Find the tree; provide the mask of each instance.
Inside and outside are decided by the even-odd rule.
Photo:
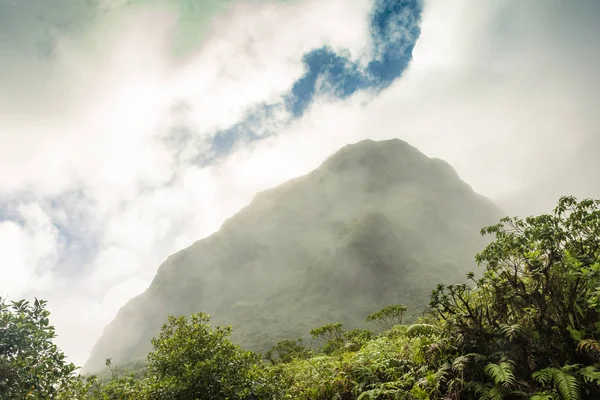
[[[75,367],[72,363],[68,363],[64,355],[53,342],[55,336],[55,330],[49,323],[49,312],[45,309],[46,301],[35,299],[33,304],[25,300],[7,303],[4,299],[0,298],[0,399],[56,399],[60,390],[67,387],[73,382]]]
[[[379,325],[384,329],[391,329],[393,326],[402,324],[402,320],[405,312],[407,311],[407,307],[401,304],[394,304],[383,308],[372,314],[367,317],[366,320],[368,322],[373,322]]]
[[[344,342],[344,337],[343,324],[339,322],[334,323],[330,323],[311,330],[310,334],[314,340],[321,343],[322,346],[321,351],[327,354],[331,353],[343,346]]]
[[[221,399],[238,400],[251,399],[255,396],[262,399],[272,390],[270,386],[259,356],[252,352],[243,350],[228,339],[231,333],[231,327],[225,326],[211,327],[209,315],[201,313],[188,317],[169,317],[168,323],[164,325],[159,336],[152,340],[153,350],[148,357],[148,376],[146,390],[148,399],[181,400],[193,399],[202,400]]]
[[[454,339],[456,353],[463,355],[461,370],[465,371],[465,363],[471,363],[470,379],[480,381],[473,389],[488,396],[496,392],[522,399],[535,395],[539,398],[588,399],[600,398],[600,295],[600,200],[585,200],[578,202],[574,197],[562,197],[553,213],[527,218],[503,218],[499,224],[483,229],[482,234],[492,234],[496,237],[475,259],[486,267],[483,276],[477,280],[472,273],[468,277],[475,285],[440,285],[432,294],[431,309],[445,322],[446,336]]]
[[[310,354],[310,350],[303,344],[303,340],[300,338],[296,340],[283,340],[278,342],[269,350],[265,354],[265,359],[269,361],[273,364],[288,363],[292,361],[296,358],[307,358]]]

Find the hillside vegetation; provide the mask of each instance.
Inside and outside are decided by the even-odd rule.
[[[215,399],[246,400],[257,399],[354,400],[421,399],[590,400],[600,398],[600,200],[577,201],[571,197],[563,197],[553,213],[525,219],[507,218],[481,231],[495,239],[475,257],[483,270],[480,277],[467,273],[468,284],[447,285],[440,284],[432,291],[428,312],[415,323],[403,325],[407,308],[400,304],[385,307],[365,318],[377,329],[347,329],[337,321],[310,330],[312,340],[307,347],[301,340],[282,340],[263,356],[244,350],[229,340],[231,327],[210,325],[210,316],[200,313],[187,317],[170,317],[153,343],[147,366],[136,376],[115,370],[107,360],[113,378],[101,381],[93,377],[75,377],[56,348],[48,344],[53,334],[43,302],[1,304],[0,329],[0,398],[62,399],[201,400]]]
[[[486,243],[477,233],[480,228],[497,220],[501,214],[492,203],[477,194],[461,180],[451,166],[441,160],[429,158],[403,141],[395,140],[377,142],[366,140],[343,148],[310,173],[258,194],[249,205],[225,222],[218,232],[169,257],[162,265],[149,288],[124,306],[96,344],[84,368],[84,372],[97,372],[102,369],[106,358],[112,358],[115,365],[143,360],[150,349],[150,339],[158,334],[168,315],[189,316],[201,310],[213,316],[214,324],[232,324],[234,342],[254,351],[265,352],[277,341],[292,337],[308,338],[310,329],[334,320],[343,322],[349,328],[364,328],[366,315],[390,303],[402,303],[408,307],[407,320],[415,320],[428,302],[430,290],[437,282],[454,283],[464,282],[464,274],[475,267],[472,256]]]

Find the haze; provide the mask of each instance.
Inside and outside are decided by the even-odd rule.
[[[0,295],[12,298],[37,296],[48,300],[59,336],[57,342],[74,363],[83,364],[104,327],[127,300],[146,289],[165,257],[216,231],[223,221],[249,202],[257,192],[311,171],[342,146],[365,139],[401,138],[429,156],[445,159],[476,192],[493,200],[508,214],[545,213],[561,194],[600,198],[600,117],[598,113],[600,85],[600,2],[547,0],[478,1],[446,0],[405,1],[408,11],[395,15],[394,30],[374,34],[373,8],[382,1],[371,0],[97,1],[42,0],[0,1]],[[384,64],[390,48],[413,56]],[[384,65],[376,75],[368,65]]]

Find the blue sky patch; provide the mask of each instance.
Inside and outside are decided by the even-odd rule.
[[[306,53],[303,58],[306,71],[292,86],[288,94],[284,96],[282,103],[293,119],[301,117],[319,94],[325,94],[342,100],[361,90],[369,89],[377,91],[384,89],[400,76],[408,66],[412,58],[412,51],[420,33],[421,2],[417,0],[375,0],[370,17],[371,40],[374,54],[366,66],[344,54],[337,53],[332,49],[325,46]],[[262,111],[276,105],[262,104],[248,113],[245,120],[228,129],[218,132],[213,138],[212,146],[216,156],[228,154],[238,140],[256,140],[266,136],[253,133],[253,128],[260,124],[262,118],[268,118],[270,114]]]

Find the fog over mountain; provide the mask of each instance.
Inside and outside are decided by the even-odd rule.
[[[321,164],[343,146],[368,139],[378,142],[398,138],[428,157],[445,160],[475,192],[493,201],[506,215],[547,212],[561,194],[600,197],[599,134],[600,2],[593,0],[570,1],[554,0],[128,0],[0,0],[0,296],[11,298],[46,298],[58,333],[57,343],[74,363],[83,365],[104,329],[131,298],[134,305],[154,290],[168,268],[157,269],[206,242],[217,240],[240,215],[261,205],[262,215],[316,208],[319,198],[292,197],[267,212],[270,195],[294,186],[288,180],[310,181]],[[382,254],[410,254],[408,259],[392,263],[395,271],[405,265],[432,265],[439,261],[444,247],[412,251],[424,245],[419,229],[441,234],[448,214],[440,212],[439,227],[413,226],[390,204],[386,212],[349,213],[322,232],[296,222],[297,235],[310,229],[305,247],[323,241],[321,250],[289,255],[277,221],[266,218],[258,225],[280,240],[281,254],[268,259],[267,268],[277,263],[304,273],[298,285],[328,266],[367,256],[357,249],[370,229],[391,240],[381,242]],[[480,245],[458,235],[455,240],[470,242],[464,257],[452,262],[465,270]],[[476,235],[487,218],[469,220],[459,208],[454,219],[471,221],[463,228]],[[265,255],[267,243],[237,255],[244,260]],[[337,194],[336,201],[351,208],[361,199]],[[223,299],[222,304],[206,305],[208,311],[228,306],[238,298]],[[375,173],[373,194],[387,178]],[[407,194],[387,193],[400,205]],[[252,279],[277,279],[271,270]],[[233,309],[243,315],[247,303]],[[323,222],[339,216],[328,213]],[[426,260],[412,260],[421,252]],[[352,273],[344,279],[352,286]],[[364,303],[379,301],[371,296]]]
[[[236,340],[253,349],[266,351],[279,340],[306,335],[311,328],[330,321],[343,320],[350,326],[361,326],[371,311],[395,302],[408,304],[411,316],[419,315],[427,305],[431,289],[439,282],[463,282],[465,273],[475,269],[473,256],[485,243],[478,234],[479,227],[494,223],[502,214],[491,202],[473,192],[444,161],[427,157],[406,143],[396,139],[378,142],[367,140],[343,148],[310,173],[258,194],[250,204],[225,222],[218,232],[169,257],[161,266],[148,290],[125,305],[104,332],[83,370],[95,373],[104,366],[104,360],[110,358],[116,363],[143,360],[150,347],[150,339],[157,335],[168,315],[187,315],[201,310],[212,315],[216,323],[233,324]]]

